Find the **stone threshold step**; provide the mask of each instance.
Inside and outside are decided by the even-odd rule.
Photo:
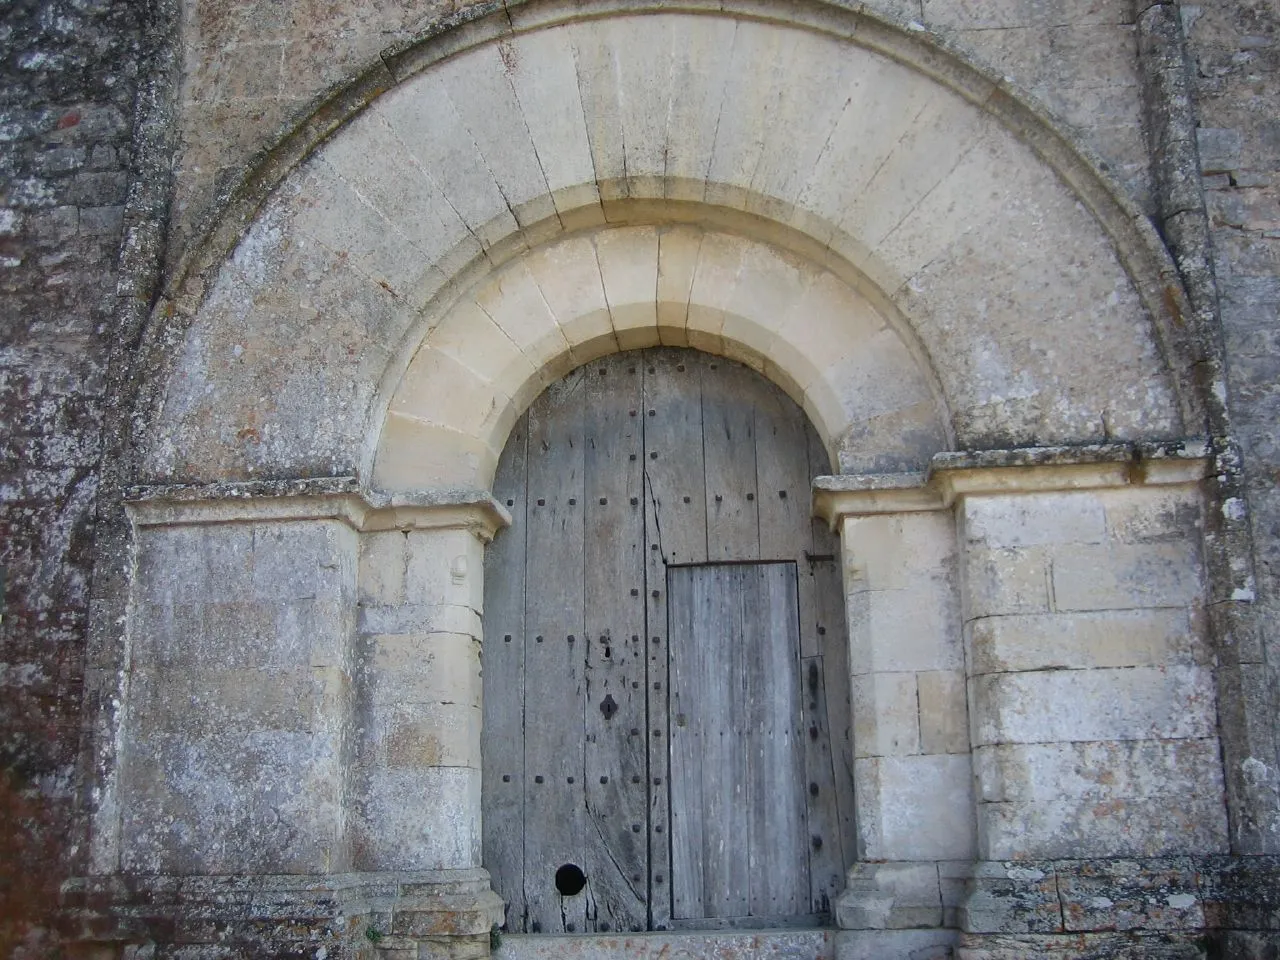
[[[789,930],[733,931],[579,935],[503,935],[501,946],[492,953],[494,960],[627,960],[758,960],[835,960],[835,930]]]

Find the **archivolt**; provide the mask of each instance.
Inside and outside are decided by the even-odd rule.
[[[466,303],[493,270],[498,284],[531,268],[508,265],[523,257],[549,257],[551,240],[612,222],[751,221],[740,233],[798,249],[810,263],[796,270],[838,275],[918,364],[911,383],[937,383],[951,420],[914,454],[849,441],[857,414],[823,415],[796,365],[798,326],[773,327],[767,348],[729,336],[722,349],[745,343],[774,364],[763,368],[809,405],[848,470],[905,465],[952,429],[955,443],[968,447],[1180,435],[1201,429],[1189,354],[1166,331],[1179,298],[1157,240],[1052,128],[994,82],[929,45],[872,18],[816,2],[661,3],[645,10],[597,2],[507,4],[509,15],[484,18],[387,60],[388,76],[356,88],[374,93],[397,82],[280,181],[227,262],[208,264],[208,294],[197,307],[153,427],[146,467],[158,478],[187,480],[370,471],[385,407],[398,416],[393,383],[434,327]],[[574,355],[570,341],[557,357],[539,355],[543,381]],[[722,305],[751,272],[739,269],[709,303]],[[656,285],[652,300],[625,304],[657,315],[663,299]],[[858,332],[863,314],[852,307],[839,321]],[[422,422],[438,423],[447,413],[417,409]],[[315,144],[296,142],[299,159]],[[648,253],[631,265],[647,271]]]
[[[382,424],[373,482],[381,491],[488,486],[511,425],[535,397],[567,371],[600,356],[659,344],[691,347],[742,361],[768,376],[804,407],[842,469],[853,472],[881,472],[923,468],[932,454],[948,447],[947,418],[919,351],[870,299],[834,273],[773,244],[700,225],[614,226],[570,234],[510,262],[475,285],[440,317],[430,317],[407,337],[407,368],[391,367],[385,383],[389,399],[373,406]]]

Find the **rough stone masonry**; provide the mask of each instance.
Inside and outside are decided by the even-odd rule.
[[[823,956],[1275,957],[1280,954],[1280,451],[1276,443],[1280,373],[1280,12],[1266,0],[1213,5],[1136,0],[737,0],[718,2],[415,0],[11,0],[0,20],[0,330],[0,955],[125,958],[534,956],[565,949],[643,956],[659,941],[502,941],[503,908],[484,863],[481,670],[488,629],[486,544],[522,522],[489,488],[512,426],[537,395],[594,357],[660,344],[725,356],[753,367],[796,401],[826,444],[832,471],[812,489],[814,512],[838,534],[849,649],[849,776],[857,799],[857,852],[822,933],[746,940],[663,932],[671,949]]]

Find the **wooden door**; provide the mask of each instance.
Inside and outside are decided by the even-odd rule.
[[[739,923],[796,918],[811,912],[805,775],[804,771],[796,566],[786,562],[767,564],[721,564],[671,568],[668,573],[670,653],[670,770],[673,925],[706,925],[700,921]]]
[[[799,407],[760,376],[734,362],[688,350],[659,349],[621,354],[592,362],[547,389],[515,427],[500,461],[494,489],[513,514],[513,525],[496,540],[486,556],[483,759],[484,861],[507,904],[507,929],[514,932],[603,932],[719,925],[744,917],[761,926],[827,913],[854,853],[846,639],[835,541],[826,529],[809,518],[811,476],[829,471],[826,455]],[[800,833],[780,838],[766,856],[789,863],[792,892],[730,916],[723,907],[679,908],[675,888],[690,884],[688,857],[673,856],[674,824],[689,813],[673,779],[672,752],[681,740],[671,718],[671,665],[681,666],[683,641],[668,633],[670,594],[689,565],[761,564],[763,580],[714,579],[725,590],[754,591],[752,602],[776,624],[789,617],[797,623],[790,694],[771,688],[758,697],[772,711],[755,719],[780,732],[785,719],[804,733],[786,761],[800,766],[781,777],[761,776],[756,815],[771,825],[778,810],[800,808]],[[752,633],[745,659],[773,656],[773,649]],[[792,594],[779,593],[779,570],[791,570]]]

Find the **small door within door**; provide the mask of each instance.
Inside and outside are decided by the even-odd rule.
[[[668,571],[672,925],[702,926],[801,917],[811,912],[802,713],[796,563],[780,562],[673,566]]]

